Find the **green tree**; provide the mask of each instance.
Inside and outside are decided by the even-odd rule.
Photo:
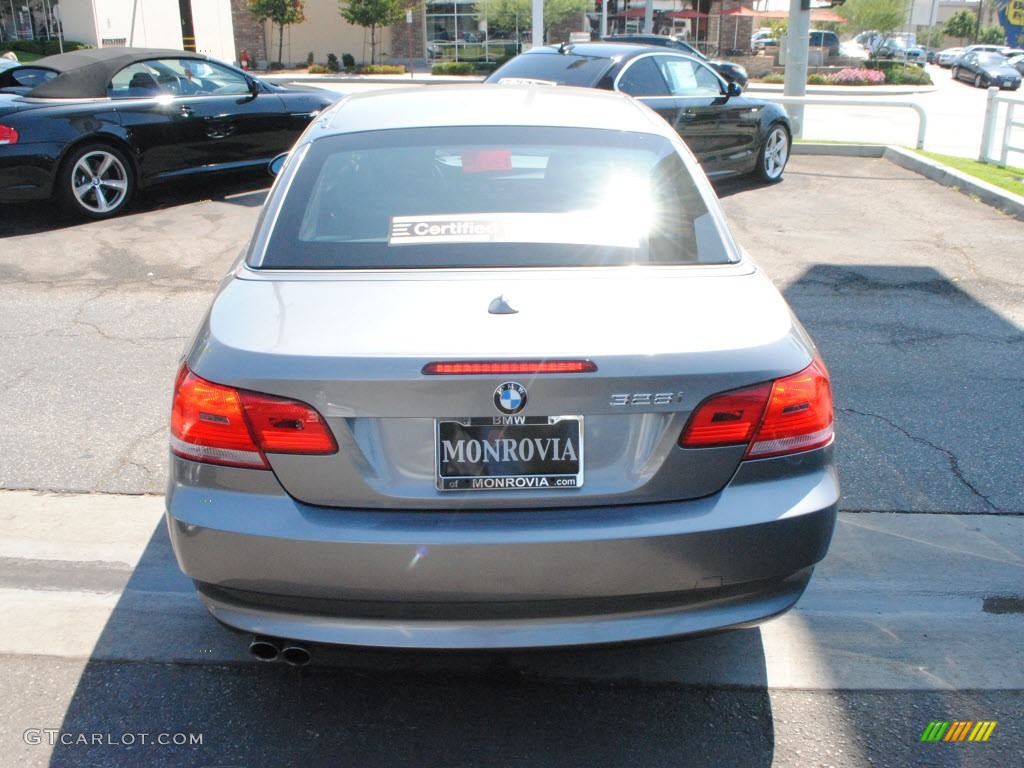
[[[479,19],[486,19],[488,30],[521,31],[532,29],[532,0],[484,0],[477,4]],[[579,19],[591,4],[590,0],[545,0],[543,24],[545,31],[558,27],[575,18]],[[536,46],[544,41],[535,41]]]
[[[781,40],[788,32],[788,19],[768,19],[765,24],[771,32],[772,36],[775,40]]]
[[[944,30],[947,35],[955,38],[970,39],[974,37],[977,22],[977,18],[974,12],[962,10],[957,12],[947,20]]]
[[[352,24],[371,29],[371,64],[375,64],[376,42],[376,30],[378,26],[386,27],[397,23],[404,18],[405,9],[402,0],[340,0],[338,4],[339,12],[345,20]]]
[[[906,22],[911,0],[849,0],[845,4],[836,9],[846,20],[845,28],[854,34],[871,30],[878,31],[883,39],[900,29]]]
[[[258,21],[263,22],[269,20],[278,26],[279,34],[279,42],[277,62],[281,61],[283,46],[283,35],[285,27],[305,21],[302,0],[249,0],[249,11]]]
[[[945,40],[946,34],[944,28],[937,24],[936,26],[930,27],[918,32],[917,37],[919,43],[926,45],[933,49],[943,49],[945,46]]]
[[[1004,31],[1001,26],[994,25],[982,29],[978,38],[978,42],[982,44],[1002,45],[1006,45],[1006,36]]]

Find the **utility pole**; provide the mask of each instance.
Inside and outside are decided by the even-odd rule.
[[[533,0],[532,7],[532,47],[542,46],[544,42],[543,9],[544,4],[542,0]]]
[[[806,95],[806,87],[808,67],[808,55],[810,24],[810,0],[791,0],[786,46],[784,82],[784,95],[802,97]],[[803,104],[790,104],[786,108],[792,120],[795,138],[802,135],[804,110]]]

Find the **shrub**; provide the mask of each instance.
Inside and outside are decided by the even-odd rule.
[[[892,84],[927,85],[931,85],[932,81],[928,73],[922,68],[911,65],[904,68],[893,68],[885,73],[887,83]]]
[[[773,73],[768,74],[761,78],[761,82],[775,84],[780,84],[784,83],[784,75],[780,73]]]
[[[353,55],[349,53],[343,53],[342,58],[342,64],[345,69],[353,69],[355,66],[355,60]]]
[[[307,55],[306,62],[306,66],[309,67],[314,65],[315,59],[314,54],[311,50]]]
[[[45,56],[55,55],[61,52],[60,42],[56,39],[47,40],[41,39],[25,40],[11,41],[3,44],[2,48]],[[92,46],[74,41],[66,40],[62,43],[64,52],[69,52],[82,49],[92,48]]]
[[[812,85],[824,85],[829,84],[828,76],[821,74],[816,73],[808,76],[807,80],[807,84]]]
[[[404,65],[384,64],[363,65],[357,69],[358,74],[371,75],[398,75],[407,73]]]
[[[474,74],[475,66],[472,62],[445,62],[432,65],[432,71],[433,75],[470,75]]]
[[[830,84],[837,85],[857,86],[864,85],[881,85],[886,82],[885,73],[872,69],[846,68],[829,75],[827,79]]]
[[[329,53],[327,58],[327,62],[326,66],[330,72],[338,72],[340,69],[338,59],[336,55],[332,53]]]
[[[328,65],[322,64],[310,64],[307,70],[309,74],[329,74],[333,71]]]
[[[276,61],[269,63],[268,67],[269,71],[282,70],[285,68],[282,62]]]

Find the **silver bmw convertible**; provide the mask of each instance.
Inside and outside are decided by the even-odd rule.
[[[833,459],[833,409],[828,371],[807,334],[765,274],[733,240],[709,183],[672,127],[641,103],[619,94],[543,86],[473,85],[389,91],[348,97],[318,117],[300,138],[275,180],[250,241],[223,282],[181,363],[174,387],[167,520],[177,560],[216,620],[257,637],[252,647],[258,658],[305,662],[316,643],[416,648],[506,648],[626,642],[749,625],[784,612],[798,600],[831,541],[840,490]]]

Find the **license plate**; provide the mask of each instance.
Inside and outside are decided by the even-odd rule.
[[[583,483],[583,418],[578,416],[539,417],[504,416],[500,417],[436,420],[436,487],[443,491],[476,490],[539,490],[580,488]]]

